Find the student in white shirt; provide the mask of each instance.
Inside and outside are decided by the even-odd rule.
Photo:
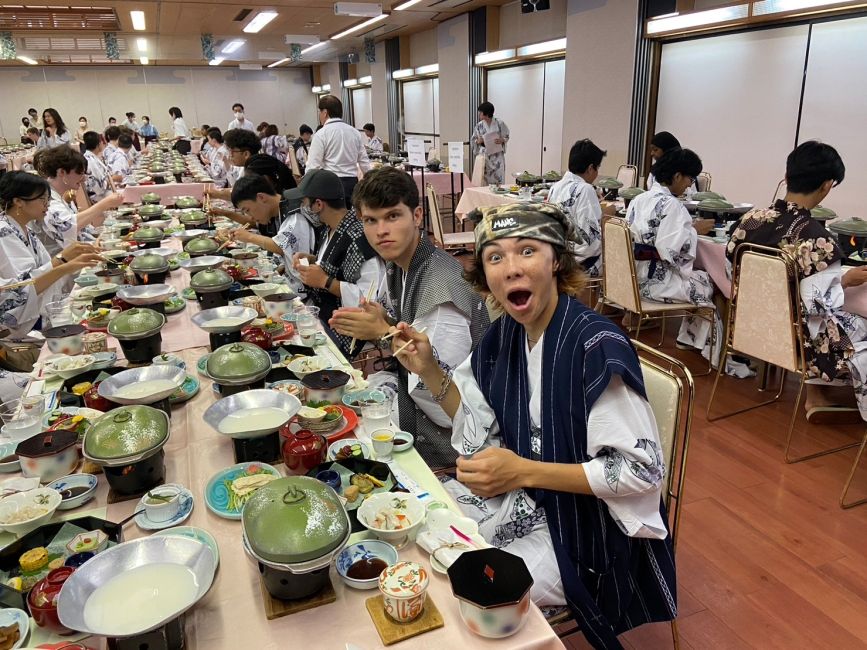
[[[191,146],[190,142],[191,132],[189,128],[184,121],[181,109],[177,107],[170,107],[169,114],[173,121],[172,124],[173,135],[175,142],[174,149],[183,154],[188,154],[191,150]]]
[[[682,148],[679,140],[672,134],[666,131],[662,131],[655,134],[651,140],[649,151],[652,165],[656,163],[664,154],[672,150]],[[697,183],[695,180],[691,185],[686,188],[682,194],[686,199],[690,199],[692,195],[698,191]],[[648,175],[646,183],[646,189],[651,189],[656,181],[652,170]]]
[[[342,182],[347,209],[352,207],[352,192],[358,181],[358,171],[367,172],[370,168],[370,163],[363,138],[359,131],[342,120],[343,110],[342,102],[334,95],[325,95],[319,101],[319,120],[324,127],[313,135],[306,164],[306,173],[314,169],[322,169],[333,172]]]
[[[93,131],[88,131],[82,137],[85,147],[84,155],[87,162],[87,177],[85,183],[85,189],[92,202],[97,202],[112,192],[111,174],[103,159],[103,152],[106,145],[97,133]]]
[[[134,117],[136,117],[134,112],[127,112],[126,114],[127,120],[121,125],[129,128],[132,132],[137,133],[140,131],[140,126]]]
[[[238,129],[242,129],[256,133],[255,125],[250,120],[245,117],[244,106],[239,103],[235,103],[232,107],[234,118],[228,125],[227,130]]]
[[[117,143],[119,155],[114,156],[109,168],[113,176],[120,176],[122,180],[127,178],[131,173],[131,156],[133,144],[132,139],[127,133],[120,133]]]
[[[71,139],[71,135],[57,110],[48,107],[43,113],[43,120],[44,126],[43,131],[36,146],[37,150],[52,148],[62,144],[68,144]]]
[[[384,144],[382,139],[375,135],[375,125],[371,123],[366,123],[363,128],[365,134],[367,138],[366,146],[372,151],[377,152],[382,152],[384,149]]]
[[[22,141],[22,143],[27,134],[27,132],[31,125],[28,117],[21,117],[21,125],[19,126],[19,130]]]
[[[28,111],[30,126],[34,127],[41,131],[43,127],[43,123],[38,115],[38,111],[34,108],[29,108]]]
[[[306,163],[309,152],[309,148],[314,132],[312,128],[306,124],[302,124],[299,129],[299,136],[295,141],[293,145],[295,152],[296,159],[298,163],[301,174],[303,175],[305,171]]]

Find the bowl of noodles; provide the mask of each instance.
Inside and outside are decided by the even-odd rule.
[[[31,490],[11,495],[0,501],[0,530],[19,535],[29,532],[48,522],[56,511],[62,500],[60,493],[47,487],[41,487]]]

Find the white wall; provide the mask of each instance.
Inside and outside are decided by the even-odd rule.
[[[566,12],[567,0],[550,0],[550,9],[545,11],[526,14],[521,13],[520,1],[511,2],[500,7],[499,36],[499,49],[513,48],[519,46],[562,38],[566,35]]]
[[[149,115],[155,126],[162,131],[170,130],[168,108],[175,105],[182,109],[186,123],[192,128],[205,123],[225,129],[232,117],[231,104],[236,101],[242,102],[250,119],[255,122],[267,120],[278,125],[281,132],[296,132],[299,125],[313,116],[308,69],[282,69],[251,71],[214,67],[71,66],[45,67],[0,67],[0,85],[2,96],[0,103],[0,131],[10,142],[18,140],[20,119],[31,106],[40,111],[48,107],[56,108],[71,129],[76,129],[79,115],[86,116],[94,129],[101,130],[111,115],[123,122],[126,111],[134,111],[137,116]]]
[[[437,41],[439,61],[439,106],[440,133],[442,142],[457,141],[467,141],[469,137],[468,111],[469,77],[470,66],[469,59],[469,17],[465,14],[439,24],[437,29],[438,35]]]
[[[360,88],[352,89],[352,96],[354,119],[354,124],[359,130],[367,123],[373,121],[371,103],[371,87]]]
[[[438,62],[437,45],[437,28],[433,28],[425,31],[415,33],[410,36],[410,66],[413,68]]]
[[[386,88],[387,86],[385,56],[385,42],[380,42],[375,45],[375,55],[376,61],[370,65],[370,73],[373,78],[371,89],[372,95],[371,99],[372,121],[376,127],[378,136],[391,145],[389,133],[389,114]]]

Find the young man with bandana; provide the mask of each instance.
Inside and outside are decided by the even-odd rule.
[[[308,290],[309,301],[320,309],[320,318],[326,325],[335,311],[343,306],[352,307],[358,306],[363,298],[370,293],[375,294],[384,277],[384,264],[366,240],[363,228],[354,209],[346,210],[343,186],[338,176],[332,172],[321,169],[307,171],[298,187],[283,193],[289,201],[300,201],[302,214],[312,224],[325,226],[324,232],[317,244],[315,254],[297,252],[293,257],[293,267]],[[344,355],[351,358],[362,348],[363,342],[357,342],[352,354],[350,350],[352,337],[333,332],[328,327],[328,331]]]
[[[355,188],[353,199],[369,243],[386,262],[386,280],[374,299],[356,308],[345,307],[335,312],[329,323],[336,332],[362,340],[379,339],[390,331],[391,325],[399,321],[414,323],[417,329],[424,328],[436,351],[439,363],[447,372],[458,366],[469,356],[489,323],[484,300],[462,277],[463,267],[451,255],[436,247],[419,231],[424,217],[417,186],[407,173],[390,167],[384,167],[368,173]],[[451,421],[417,376],[399,365],[396,373],[378,373],[370,378],[373,385],[392,384],[398,395],[398,413],[400,426],[414,435],[416,448],[430,467],[438,469],[454,466],[458,454],[451,446]]]

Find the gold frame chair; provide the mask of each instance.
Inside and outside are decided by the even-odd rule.
[[[439,208],[438,198],[432,184],[427,183],[425,189],[425,194],[428,201],[429,214],[433,237],[435,242],[444,249],[448,251],[474,248],[475,241],[474,232],[469,231],[450,233],[444,233]]]
[[[675,317],[695,316],[710,321],[711,351],[716,347],[716,311],[715,306],[695,305],[687,302],[665,303],[641,298],[638,283],[634,256],[632,235],[627,223],[622,218],[612,217],[603,222],[602,285],[602,290],[597,306],[597,310],[603,305],[609,305],[637,315],[639,319],[634,336],[635,340],[639,338],[642,324],[646,321],[662,319],[660,337],[657,347],[661,346],[664,340],[666,318],[670,316]],[[709,354],[707,371],[696,376],[709,375],[712,371],[712,354]],[[721,360],[726,358],[720,355]]]
[[[775,192],[771,202],[771,204],[774,204],[780,195],[782,189],[783,190],[782,195],[785,196],[787,185],[786,179],[784,177],[778,184],[775,190]]]
[[[300,165],[297,158],[294,146],[290,146],[287,152],[287,156],[292,173],[296,181],[296,183],[300,183],[302,176],[300,169]]]
[[[618,167],[618,170],[615,178],[622,183],[624,188],[632,187],[636,187],[638,182],[638,169],[636,165],[624,164]],[[631,179],[624,180],[628,171]],[[621,178],[621,174],[624,174],[623,179]]]
[[[712,183],[712,178],[711,174],[703,170],[696,179],[696,184],[699,192],[706,192],[710,190]]]
[[[808,373],[802,325],[803,317],[796,260],[780,249],[742,242],[736,249],[732,275],[732,289],[726,315],[727,333],[723,342],[723,355],[733,350],[782,369],[779,387],[773,398],[722,415],[712,416],[711,410],[721,374],[721,368],[717,373],[707,405],[707,419],[711,422],[753,410],[779,401],[785,387],[786,374],[790,372],[800,377],[799,385],[788,427],[784,455],[786,464],[793,464],[860,446],[839,501],[841,508],[848,508],[867,502],[866,498],[847,504],[845,500],[867,442],[867,432],[862,440],[796,457],[791,455],[791,445],[794,433],[794,426]],[[761,322],[759,329],[749,329],[742,336],[736,324],[739,304],[742,318],[749,319],[756,313],[756,322]],[[769,303],[773,296],[773,288],[784,284],[788,288],[784,306],[780,300]],[[762,332],[773,332],[775,344],[769,346],[767,338],[760,336]],[[761,279],[749,284],[742,284],[742,276]],[[781,336],[780,332],[787,327],[789,336]]]

